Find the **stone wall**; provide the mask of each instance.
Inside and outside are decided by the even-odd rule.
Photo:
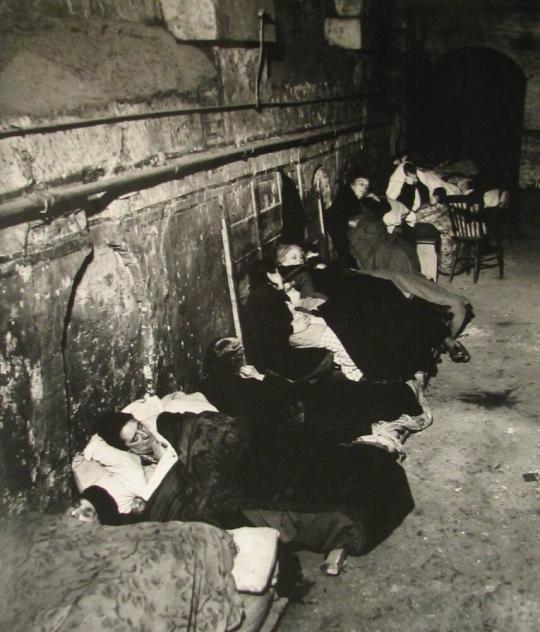
[[[268,45],[260,92],[261,108],[254,107],[259,51],[252,41],[231,43],[226,14],[216,16],[216,41],[182,42],[169,31],[161,2],[146,0],[123,2],[4,0],[0,5],[3,44],[0,53],[0,391],[2,418],[0,426],[0,511],[55,507],[70,497],[69,461],[89,436],[94,419],[105,410],[118,408],[148,392],[162,394],[181,388],[196,388],[207,344],[217,336],[235,332],[232,291],[241,299],[247,294],[246,269],[251,260],[270,250],[280,234],[282,217],[281,178],[293,179],[305,203],[309,238],[318,236],[312,175],[324,166],[334,187],[346,162],[363,151],[378,161],[388,154],[388,139],[384,126],[363,131],[368,113],[371,123],[385,114],[358,93],[370,90],[371,59],[327,45],[323,37],[328,5],[312,0],[264,2],[275,19],[275,42]],[[215,167],[169,175],[140,185],[131,177],[154,173],[185,157],[204,156],[221,156]],[[88,183],[113,183],[128,176],[129,185],[74,198],[69,204],[59,204],[59,195]],[[19,204],[32,206],[36,209],[22,219],[8,214]],[[251,148],[245,159],[226,158],[226,151],[244,146]],[[265,141],[293,138],[298,141],[265,149]],[[225,260],[230,255],[235,283],[229,283]],[[253,37],[244,23],[238,39]],[[197,31],[197,13],[191,14],[190,29]],[[230,251],[224,250],[223,231],[230,237]],[[301,136],[333,129],[326,137]],[[177,2],[184,10],[198,3]],[[234,12],[234,0],[222,5]],[[221,5],[208,1],[210,11]]]

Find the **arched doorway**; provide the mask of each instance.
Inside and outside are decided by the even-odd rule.
[[[416,137],[408,139],[409,143],[432,162],[437,162],[447,159],[471,158],[479,164],[481,174],[488,180],[511,187],[517,183],[519,164],[523,112],[526,81],[522,71],[513,60],[498,51],[479,47],[468,47],[449,52],[435,64],[425,78],[423,90],[415,96],[415,107],[411,108],[413,120],[409,130]]]

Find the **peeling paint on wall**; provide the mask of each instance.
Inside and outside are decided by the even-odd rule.
[[[47,222],[38,220],[0,231],[0,409],[0,510],[20,511],[23,507],[48,507],[69,497],[69,461],[90,435],[93,422],[102,411],[119,408],[147,392],[165,393],[197,386],[207,345],[214,338],[234,330],[221,236],[222,216],[230,223],[239,292],[244,292],[246,266],[279,234],[281,219],[275,171],[300,165],[307,194],[310,170],[323,162],[334,182],[339,177],[339,165],[360,148],[353,134],[338,143],[334,140],[260,155],[123,195],[97,196],[80,209]],[[5,127],[70,121],[79,118],[233,103],[252,99],[257,57],[255,49],[180,44],[158,24],[162,17],[156,13],[152,26],[119,21],[139,19],[154,2],[120,3],[87,3],[87,14],[76,3],[23,0],[22,4],[15,0],[0,2],[0,14],[16,19],[25,12],[33,18],[26,29],[8,29],[0,57],[0,123]],[[164,164],[178,156],[237,146],[248,140],[275,137],[355,121],[360,113],[358,100],[281,107],[148,118],[0,139],[0,195],[9,200],[24,192],[44,194],[53,186],[89,182]],[[323,7],[315,0],[278,4],[284,31],[262,85],[264,98],[275,101],[337,96],[354,88],[363,60],[329,50],[322,37]],[[260,185],[259,213],[256,219],[252,202],[252,183]]]

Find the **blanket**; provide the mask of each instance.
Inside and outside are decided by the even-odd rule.
[[[384,223],[368,210],[364,211],[350,222],[348,233],[350,251],[356,262],[356,268],[363,270],[395,270],[405,272],[420,272],[420,265],[415,245],[395,233],[389,234]]]
[[[242,604],[231,573],[235,551],[231,535],[212,526],[200,523],[147,523],[115,528],[81,522],[61,516],[26,516],[0,522],[3,565],[0,582],[0,629],[12,632],[63,632],[80,630],[85,632],[139,630],[225,631],[237,627],[243,616]]]

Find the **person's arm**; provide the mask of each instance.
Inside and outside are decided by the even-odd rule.
[[[397,199],[400,192],[403,184],[405,180],[405,176],[402,164],[399,164],[394,171],[390,178],[386,191],[386,196],[393,199]]]

